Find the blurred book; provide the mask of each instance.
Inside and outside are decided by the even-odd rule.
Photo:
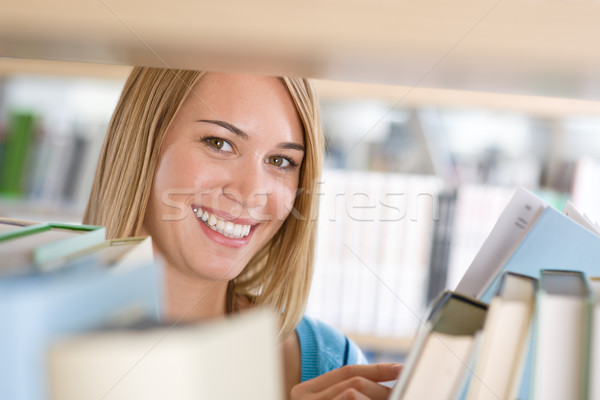
[[[105,239],[105,228],[97,226],[53,223],[46,223],[36,225],[22,226],[18,229],[8,229],[0,232],[0,257],[2,267],[0,267],[0,276],[13,274],[28,273],[33,270],[49,270],[61,266],[64,258],[77,252],[102,243]]]
[[[413,399],[453,399],[459,394],[463,381],[472,361],[474,350],[476,346],[477,337],[483,326],[487,311],[487,305],[474,299],[452,292],[447,291],[432,303],[428,319],[423,323],[398,380],[389,398],[390,400]]]
[[[349,334],[370,335],[381,337],[412,337],[418,328],[419,320],[427,305],[426,296],[434,222],[439,218],[438,195],[443,183],[436,177],[356,171],[332,170],[324,170],[318,226],[318,239],[314,278],[307,306],[307,314],[328,323]]]
[[[125,245],[117,241],[103,242],[85,250],[77,256],[72,253],[61,259],[63,263],[50,271],[35,270],[25,274],[17,274],[0,276],[0,319],[6,328],[0,330],[0,395],[1,399],[42,400],[46,398],[45,366],[46,362],[45,354],[49,343],[65,335],[88,331],[132,315],[150,316],[156,319],[160,317],[163,301],[162,296],[163,284],[162,269],[153,259],[150,238],[127,241]]]
[[[505,209],[515,194],[514,187],[484,185],[480,184],[461,184],[457,189],[456,199],[453,212],[454,212],[450,235],[451,235],[446,284],[447,289],[455,290],[470,264],[474,262],[476,256]],[[463,293],[469,294],[471,292],[466,289]]]
[[[585,214],[580,212],[571,201],[567,201],[563,209],[563,213],[578,223],[596,234],[600,235],[600,227],[594,222]]]
[[[591,320],[589,325],[590,331],[590,349],[586,353],[589,358],[588,389],[588,400],[600,400],[600,277],[592,277],[588,279],[593,298],[591,314]]]
[[[586,387],[587,375],[588,329],[590,305],[590,294],[584,274],[576,271],[542,270],[537,298],[534,359],[533,366],[533,399],[545,400],[584,399],[587,391]]]
[[[515,399],[518,395],[529,342],[537,288],[537,279],[514,273],[508,272],[503,275],[500,288],[496,296],[491,300],[483,330],[480,347],[477,351],[475,365],[468,388],[466,400],[480,400]]]
[[[438,197],[439,217],[433,224],[432,242],[428,276],[427,301],[429,303],[441,292],[447,287],[449,258],[452,240],[452,231],[455,213],[456,199],[456,191],[441,192]]]
[[[33,113],[24,111],[16,111],[9,114],[9,125],[6,133],[6,137],[0,162],[0,194],[7,196],[22,196],[25,192],[26,184],[25,180],[36,132],[36,117]]]
[[[36,222],[18,219],[5,217],[0,217],[0,238],[4,234],[10,232],[16,231],[24,227],[38,224]]]
[[[238,400],[280,400],[283,396],[280,356],[276,345],[277,317],[268,311],[255,309],[238,314],[217,321],[188,325],[152,326],[138,329],[134,328],[98,331],[60,340],[53,345],[49,353],[49,398],[53,400],[74,400],[89,399],[126,400],[134,399],[155,400],[171,399],[186,400],[209,399]]]

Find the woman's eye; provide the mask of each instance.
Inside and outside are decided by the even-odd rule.
[[[206,139],[207,143],[212,147],[216,149],[221,151],[230,152],[233,150],[231,145],[225,140],[220,138],[215,137],[211,137],[211,138]]]
[[[275,166],[284,168],[290,166],[290,161],[283,157],[279,156],[272,156],[267,159],[268,163]]]

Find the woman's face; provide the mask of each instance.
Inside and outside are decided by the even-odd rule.
[[[242,75],[208,73],[200,79],[180,108],[165,136],[144,222],[144,230],[153,237],[154,245],[170,266],[188,275],[207,280],[231,280],[239,274],[254,254],[275,235],[292,209],[298,187],[300,166],[304,156],[303,127],[291,97],[284,83],[279,78]]]

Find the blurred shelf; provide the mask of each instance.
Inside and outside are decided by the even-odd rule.
[[[412,337],[393,337],[357,334],[351,334],[347,333],[346,335],[356,343],[362,350],[380,353],[407,354],[412,345],[413,339]]]
[[[444,89],[372,84],[319,80],[315,80],[316,85],[321,98],[328,100],[354,100],[375,99],[386,102],[391,105],[397,105],[401,107],[441,107],[497,110],[522,113],[534,116],[557,118],[576,115],[595,116],[600,115],[600,101],[537,96]]]
[[[5,4],[0,15],[0,56],[126,65],[146,65],[213,70],[228,70],[306,76],[315,78],[412,86],[600,100],[600,57],[595,39],[600,37],[600,2],[589,1],[471,0],[414,2],[346,0],[294,0],[283,2],[273,0],[202,2],[183,0],[172,2],[143,2],[139,0],[104,0],[97,2],[24,0]]]
[[[325,100],[375,99],[405,107],[425,107],[429,106],[448,107],[462,107],[521,112],[535,116],[558,117],[578,115],[600,115],[600,101],[537,96],[507,94],[458,90],[363,83],[326,80],[315,80],[320,97]],[[124,81],[131,70],[130,66],[64,61],[0,57],[0,76],[33,75],[102,78],[120,80]]]
[[[131,69],[129,66],[65,61],[0,57],[0,76],[29,75],[59,76],[80,77],[103,78],[121,80],[125,81]]]

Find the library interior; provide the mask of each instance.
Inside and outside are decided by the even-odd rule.
[[[325,154],[318,184],[314,267],[304,314],[337,330],[360,348],[368,363],[403,363],[399,377],[385,384],[390,399],[600,399],[600,56],[593,38],[600,38],[600,1],[471,0],[418,2],[344,0],[275,2],[271,0],[155,3],[103,0],[97,3],[28,1],[7,3],[0,14],[0,307],[0,398],[17,400],[207,398],[285,399],[282,361],[274,346],[280,321],[261,307],[227,319],[198,324],[160,322],[164,274],[148,237],[108,238],[104,227],[83,222],[105,136],[127,78],[135,66],[310,78],[318,94]]]

